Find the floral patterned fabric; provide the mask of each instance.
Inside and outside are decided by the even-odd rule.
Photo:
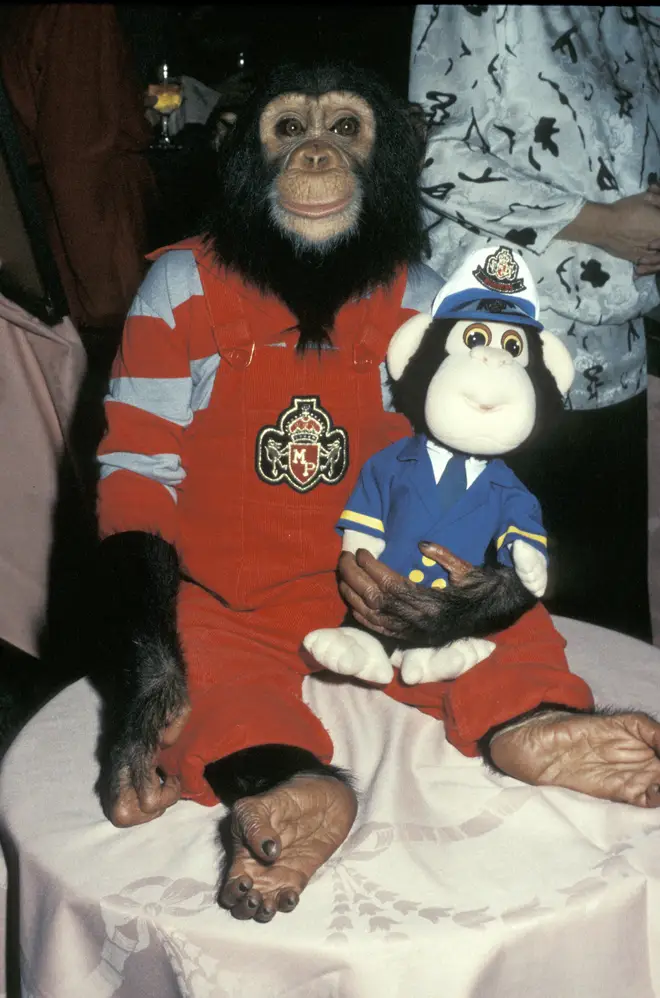
[[[93,789],[97,774],[94,751],[98,728],[97,698],[85,681],[65,690],[30,722],[7,756],[0,777],[0,821],[5,838],[17,846],[20,865],[21,969],[24,998],[382,998],[440,995],[444,998],[592,995],[607,998],[660,996],[660,813],[591,799],[565,790],[534,788],[488,772],[478,760],[463,757],[444,740],[441,724],[372,690],[328,678],[308,679],[305,697],[330,730],[336,747],[335,761],[355,771],[361,788],[360,813],[346,843],[310,883],[297,910],[265,926],[235,921],[215,904],[219,867],[216,834],[224,810],[182,801],[154,823],[119,831],[104,819]],[[659,651],[625,637],[561,619],[572,665],[606,701],[659,709]]]
[[[651,7],[523,5],[418,5],[412,39],[410,98],[424,105],[431,125],[423,183],[432,246],[431,265],[445,280],[470,252],[492,239],[520,247],[538,285],[542,322],[563,337],[574,358],[577,375],[567,401],[571,408],[604,407],[632,396],[646,388],[646,357],[642,316],[660,301],[653,276],[633,281],[633,265],[588,245],[553,239],[588,202],[610,203],[641,191],[660,174],[660,25],[652,19]]]

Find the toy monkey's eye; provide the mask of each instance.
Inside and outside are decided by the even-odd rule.
[[[277,134],[284,137],[295,137],[304,133],[305,130],[303,125],[298,119],[291,117],[285,118],[277,122],[276,129]]]
[[[359,120],[355,117],[349,116],[338,120],[331,128],[331,131],[340,136],[345,137],[352,137],[358,134],[360,127]]]
[[[518,357],[522,354],[524,346],[522,338],[519,333],[509,329],[502,337],[501,343],[502,349],[509,353],[514,357]]]
[[[488,346],[492,340],[491,332],[488,326],[478,323],[473,323],[464,330],[463,335],[464,342],[470,350],[480,346]]]

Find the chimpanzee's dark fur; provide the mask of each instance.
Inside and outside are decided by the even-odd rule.
[[[101,639],[96,650],[95,677],[105,697],[106,711],[99,753],[101,764],[100,795],[105,804],[118,794],[120,773],[127,770],[136,786],[146,778],[147,759],[158,746],[158,734],[176,716],[187,701],[185,667],[176,629],[176,600],[180,580],[178,556],[174,547],[161,537],[138,531],[110,535],[100,546],[96,581]]]
[[[537,600],[524,586],[513,569],[506,566],[488,563],[483,566],[474,566],[460,584],[455,583],[442,590],[422,586],[406,587],[384,598],[381,612],[387,617],[391,611],[399,636],[381,639],[388,654],[397,649],[404,650],[417,647],[441,648],[453,641],[463,638],[485,638],[514,624],[522,614],[534,606]],[[353,626],[360,626],[349,616],[344,623]]]

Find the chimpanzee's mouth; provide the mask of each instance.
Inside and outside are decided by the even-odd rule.
[[[330,202],[310,203],[302,203],[287,201],[282,201],[282,206],[286,211],[299,216],[307,218],[323,218],[337,213],[343,210],[350,202],[350,197],[346,197],[341,199]]]

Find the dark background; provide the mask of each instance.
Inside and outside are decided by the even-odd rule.
[[[213,5],[172,6],[155,4],[130,5],[118,4],[117,11],[123,28],[133,47],[137,68],[143,83],[154,82],[154,67],[165,58],[170,64],[172,73],[194,76],[209,85],[220,82],[238,69],[238,54],[244,52],[248,69],[255,69],[266,61],[282,61],[310,51],[315,55],[348,58],[379,71],[401,96],[407,96],[409,49],[414,5],[359,6]]]

